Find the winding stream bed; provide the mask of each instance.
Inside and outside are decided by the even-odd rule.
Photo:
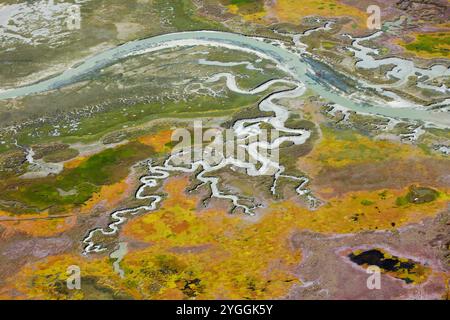
[[[275,79],[262,84],[253,90],[243,90],[237,86],[235,76],[229,73],[218,73],[205,82],[216,82],[225,79],[228,90],[241,94],[255,94],[264,92],[276,84],[288,85],[293,88],[273,93],[260,102],[259,109],[265,112],[272,112],[274,116],[240,120],[234,123],[232,129],[238,140],[238,144],[257,160],[258,167],[253,163],[240,160],[232,156],[222,156],[214,163],[204,160],[196,160],[185,166],[175,165],[177,158],[182,157],[183,153],[174,153],[167,158],[162,165],[154,165],[151,160],[147,161],[148,174],[140,179],[141,184],[135,194],[136,199],[145,201],[146,205],[118,210],[111,214],[112,221],[107,228],[98,228],[91,231],[83,241],[86,245],[83,253],[107,251],[101,243],[97,243],[96,235],[106,236],[115,235],[129,216],[156,210],[162,200],[161,196],[150,192],[173,173],[196,173],[196,177],[201,183],[197,188],[203,185],[209,186],[212,197],[231,201],[234,210],[239,209],[246,214],[252,215],[259,205],[245,205],[239,196],[221,191],[219,187],[219,178],[209,174],[226,167],[242,168],[250,176],[268,175],[273,177],[271,192],[275,194],[279,179],[290,179],[297,183],[296,192],[308,202],[311,208],[315,208],[319,202],[306,187],[309,181],[307,177],[298,177],[284,174],[285,169],[280,163],[258,153],[259,147],[275,151],[283,143],[288,142],[298,145],[305,143],[311,134],[308,130],[286,128],[285,124],[290,113],[282,106],[275,102],[281,99],[301,97],[308,88],[327,100],[332,105],[342,106],[349,110],[391,118],[421,121],[442,127],[450,127],[450,114],[446,112],[438,112],[412,105],[397,108],[371,96],[365,96],[363,91],[346,94],[323,81],[318,81],[309,63],[301,55],[267,39],[247,37],[239,34],[211,31],[194,31],[168,34],[131,42],[109,50],[87,59],[82,63],[52,78],[27,86],[0,92],[0,100],[40,93],[64,87],[82,80],[106,66],[117,63],[126,58],[175,47],[208,46],[223,47],[248,52],[272,61],[282,70],[288,73],[292,79]],[[255,141],[251,138],[261,134],[263,124],[267,124],[284,135],[271,141]],[[367,51],[355,41],[356,49],[355,53],[362,61],[358,66],[370,68],[376,65]],[[410,65],[401,60],[389,61],[397,63],[397,67],[391,71],[392,75],[402,79]],[[442,71],[439,67],[434,67],[428,72],[431,74]],[[235,65],[222,63],[222,67]],[[205,59],[198,62],[209,64]],[[298,36],[294,42],[301,41]],[[327,30],[328,24],[322,29]],[[245,63],[248,67],[252,64]]]
[[[397,108],[386,106],[383,101],[374,101],[373,97],[368,98],[361,94],[350,96],[338,91],[315,79],[314,73],[307,62],[298,54],[289,50],[284,46],[271,44],[263,38],[255,38],[233,33],[210,31],[193,31],[167,34],[137,41],[133,41],[111,49],[87,59],[82,63],[54,77],[31,85],[0,92],[0,100],[7,99],[45,92],[51,90],[61,88],[84,79],[91,74],[107,66],[118,62],[122,59],[135,55],[143,54],[169,48],[184,46],[185,47],[201,45],[206,46],[226,47],[235,50],[246,51],[275,62],[279,68],[287,72],[296,80],[301,82],[331,103],[343,106],[354,111],[376,114],[388,117],[423,121],[446,127],[450,127],[450,114],[417,108],[412,106]]]
[[[215,82],[225,78],[228,89],[241,94],[257,94],[265,91],[275,84],[283,84],[294,86],[294,88],[273,93],[260,102],[259,107],[261,111],[274,113],[274,116],[237,120],[232,127],[233,134],[237,139],[237,148],[244,148],[255,161],[243,160],[234,154],[221,154],[213,160],[207,157],[203,157],[199,160],[194,160],[188,165],[177,165],[186,153],[193,151],[202,154],[206,151],[202,148],[194,147],[188,151],[182,150],[172,153],[161,166],[153,165],[151,160],[147,161],[148,174],[140,179],[141,185],[135,195],[135,199],[148,201],[146,205],[114,211],[111,215],[112,221],[106,229],[100,228],[92,230],[84,240],[86,253],[95,252],[101,252],[107,249],[102,244],[95,241],[95,235],[109,236],[117,234],[121,225],[131,216],[146,212],[154,211],[162,200],[161,196],[147,191],[158,186],[173,173],[197,173],[196,178],[200,183],[195,189],[205,185],[209,187],[211,193],[210,197],[232,201],[233,210],[240,209],[244,214],[253,215],[255,210],[259,205],[245,205],[239,196],[221,191],[219,187],[219,178],[210,174],[226,167],[242,168],[250,176],[273,176],[272,194],[276,193],[278,181],[283,178],[293,180],[297,185],[296,192],[308,201],[310,208],[314,208],[320,203],[306,186],[310,180],[306,177],[298,177],[284,174],[286,168],[269,154],[260,153],[261,149],[269,151],[278,150],[283,143],[288,142],[298,145],[305,143],[310,136],[309,130],[287,128],[285,124],[289,116],[289,112],[273,101],[285,98],[295,98],[304,94],[306,88],[301,82],[282,79],[268,81],[253,89],[247,91],[237,87],[235,75],[228,73],[220,73],[211,77],[207,82]],[[284,135],[265,140],[254,139],[262,134],[262,124],[268,124]],[[224,144],[223,136],[218,134],[214,143]]]

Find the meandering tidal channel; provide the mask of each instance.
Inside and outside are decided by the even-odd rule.
[[[260,111],[273,113],[273,116],[237,120],[232,127],[233,134],[237,139],[237,148],[242,148],[246,150],[250,157],[257,161],[252,161],[248,158],[242,159],[235,153],[229,154],[221,153],[213,160],[203,156],[205,149],[195,146],[187,151],[202,154],[199,160],[194,160],[188,164],[178,165],[174,163],[182,163],[185,155],[186,151],[173,152],[161,165],[153,165],[151,160],[147,161],[148,174],[140,179],[141,185],[135,195],[136,199],[148,201],[146,205],[114,211],[111,215],[112,221],[106,229],[100,228],[91,231],[84,241],[86,245],[84,253],[105,251],[106,249],[102,244],[96,243],[95,238],[97,234],[108,236],[117,234],[120,226],[131,216],[141,213],[154,211],[163,199],[159,196],[148,191],[160,185],[160,182],[168,178],[171,173],[196,173],[196,179],[201,183],[195,188],[197,189],[201,186],[208,186],[212,197],[231,201],[234,210],[239,209],[245,214],[253,215],[255,210],[259,205],[245,205],[239,196],[221,191],[219,187],[219,178],[212,174],[226,167],[233,167],[245,170],[246,174],[253,177],[269,175],[273,177],[272,194],[276,193],[277,184],[280,179],[290,179],[297,183],[296,192],[307,200],[311,208],[315,208],[319,202],[306,187],[309,181],[308,177],[299,177],[285,174],[285,167],[279,163],[277,158],[272,157],[271,151],[278,150],[283,143],[288,142],[298,145],[304,144],[310,136],[310,132],[306,130],[286,128],[285,124],[289,116],[289,112],[273,101],[285,98],[294,98],[303,95],[306,88],[301,82],[281,79],[267,82],[262,84],[256,88],[248,91],[238,88],[235,76],[229,73],[219,73],[210,78],[207,82],[215,82],[225,78],[228,89],[241,94],[255,94],[265,91],[275,84],[287,84],[295,88],[273,93],[259,103]],[[283,135],[264,140],[258,139],[263,133],[262,123],[269,125],[277,132]],[[227,143],[219,133],[213,143],[220,145]],[[261,153],[260,150],[266,150],[268,153]]]
[[[444,127],[450,127],[450,113],[440,112],[409,106],[398,108],[390,107],[372,96],[366,96],[362,93],[346,94],[323,81],[318,81],[310,65],[302,55],[288,49],[281,43],[275,44],[268,39],[254,38],[232,33],[209,31],[194,31],[168,34],[131,42],[109,50],[87,59],[82,63],[52,78],[27,86],[0,92],[0,100],[13,98],[50,91],[81,81],[91,74],[109,65],[115,64],[126,58],[169,48],[197,46],[215,46],[248,52],[272,61],[281,69],[290,75],[292,79],[276,79],[263,84],[252,90],[243,90],[237,86],[235,76],[229,73],[221,73],[213,76],[206,82],[215,82],[225,79],[228,90],[241,94],[257,94],[265,91],[275,84],[284,84],[291,88],[267,96],[259,105],[259,109],[264,112],[271,112],[273,116],[239,120],[233,124],[232,130],[238,139],[238,144],[257,160],[258,165],[238,159],[234,156],[223,156],[214,163],[203,160],[195,160],[185,166],[175,165],[174,160],[183,155],[175,152],[167,158],[162,165],[154,165],[150,159],[147,163],[148,174],[140,179],[141,184],[135,194],[136,199],[145,201],[146,205],[118,210],[111,214],[112,221],[107,228],[100,228],[90,231],[84,240],[86,253],[103,251],[107,249],[101,243],[97,243],[97,236],[108,236],[117,234],[119,228],[129,216],[156,210],[162,200],[161,196],[151,192],[174,172],[195,174],[200,184],[209,186],[211,197],[229,200],[233,205],[233,210],[238,209],[247,214],[253,214],[258,205],[245,205],[238,195],[223,193],[219,188],[219,178],[212,175],[213,172],[231,166],[245,170],[248,176],[270,175],[274,178],[271,191],[274,195],[280,178],[295,180],[297,184],[297,193],[305,199],[312,209],[318,205],[318,201],[307,188],[308,178],[286,175],[284,166],[271,158],[258,155],[258,148],[274,150],[286,142],[301,146],[312,134],[307,130],[286,128],[285,124],[290,113],[282,106],[275,102],[281,99],[300,97],[309,88],[332,104],[344,107],[354,111],[379,115],[390,118],[405,119],[430,123]],[[251,138],[261,134],[263,124],[269,125],[283,135],[271,141],[255,141]]]
[[[308,63],[299,54],[289,50],[284,45],[275,45],[269,40],[262,38],[255,38],[233,33],[210,31],[192,31],[167,34],[130,42],[108,50],[87,59],[82,63],[52,78],[30,85],[0,92],[0,100],[14,98],[48,91],[61,88],[84,79],[89,75],[107,66],[118,62],[122,59],[133,55],[137,55],[180,46],[195,46],[199,45],[223,47],[252,53],[275,62],[279,68],[287,72],[296,80],[301,82],[331,103],[339,105],[354,111],[381,115],[388,117],[424,121],[447,127],[450,127],[450,114],[410,107],[399,108],[385,107],[383,101],[374,101],[373,97],[366,98],[362,95],[351,97],[328,86],[322,81],[318,82]]]

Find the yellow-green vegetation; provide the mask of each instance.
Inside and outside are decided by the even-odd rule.
[[[335,42],[327,41],[323,41],[321,44],[323,48],[329,50],[334,49],[337,45],[337,43]]]
[[[228,4],[228,11],[234,14],[238,14],[244,18],[245,20],[250,21],[263,22],[263,18],[265,17],[267,13],[264,7],[264,2],[261,0],[256,0],[252,1],[248,0],[225,0],[224,3]]]
[[[18,201],[29,210],[30,209],[40,211],[50,208],[55,212],[62,210],[68,206],[77,206],[82,204],[89,200],[94,193],[99,191],[101,186],[113,184],[123,179],[128,173],[129,167],[136,162],[151,156],[154,152],[151,147],[142,144],[138,142],[129,142],[131,143],[114,148],[107,149],[90,157],[73,168],[66,168],[60,175],[37,179],[15,179],[3,181],[0,187],[3,199],[11,201]]]
[[[419,57],[428,58],[448,58],[450,50],[450,32],[440,32],[438,33],[414,34],[415,38],[412,42],[406,43],[400,40],[399,44],[403,46],[407,51],[413,53]]]
[[[248,96],[230,93],[227,98],[218,99],[210,97],[198,97],[185,101],[167,101],[163,103],[156,102],[148,103],[140,103],[122,108],[117,107],[107,111],[93,114],[91,116],[80,119],[79,129],[73,133],[69,128],[61,128],[59,137],[54,137],[50,134],[55,128],[51,125],[46,125],[39,128],[41,134],[39,137],[31,136],[35,129],[33,127],[27,128],[17,134],[16,138],[21,145],[30,145],[40,143],[47,143],[51,141],[61,141],[69,143],[95,141],[100,139],[107,134],[127,127],[131,127],[147,123],[152,120],[164,118],[179,118],[184,119],[204,117],[206,116],[217,117],[231,114],[244,106],[252,105],[258,100],[258,96]]]
[[[446,207],[447,200],[440,198],[433,202],[399,207],[395,205],[396,198],[407,190],[350,193],[330,201],[329,205],[324,206],[313,212],[291,201],[281,202],[272,206],[268,212],[255,221],[244,219],[236,215],[227,215],[225,209],[206,209],[198,211],[199,196],[187,196],[184,191],[189,182],[187,178],[171,178],[164,187],[168,195],[161,208],[149,214],[139,216],[126,224],[122,232],[128,240],[151,244],[144,249],[130,250],[120,264],[126,275],[122,278],[112,272],[111,261],[107,258],[86,259],[76,255],[56,256],[24,267],[14,277],[9,279],[0,293],[0,298],[8,298],[12,292],[20,292],[27,298],[61,299],[68,298],[76,299],[91,298],[95,294],[110,298],[162,299],[270,299],[285,296],[294,284],[301,283],[294,273],[303,256],[299,250],[292,247],[289,241],[291,235],[297,231],[307,229],[323,233],[346,233],[364,230],[387,229],[407,223],[419,221]],[[66,268],[74,263],[83,269],[83,280],[95,283],[95,287],[84,286],[82,291],[69,291],[60,285],[67,279]],[[402,279],[416,283],[424,280],[428,272],[418,265],[409,267],[404,265],[409,261],[399,260],[404,264],[397,266],[396,275]]]
[[[385,273],[402,280],[409,284],[419,284],[425,281],[431,272],[430,268],[426,267],[415,261],[408,259],[395,256],[381,249],[377,248],[365,251],[356,250],[348,255],[351,261],[359,265],[367,267],[368,266],[378,266],[384,274]]]
[[[330,198],[326,204],[315,211],[310,211],[301,207],[296,203],[292,201],[285,201],[273,204],[271,214],[279,215],[281,220],[277,223],[282,223],[281,221],[288,221],[300,229],[306,229],[321,233],[331,234],[338,233],[352,233],[371,230],[388,230],[402,226],[411,223],[421,222],[424,218],[433,216],[445,209],[450,198],[449,190],[444,190],[432,201],[421,203],[398,204],[398,198],[405,197],[410,192],[410,188],[396,190],[392,189],[369,191],[350,192],[338,197]]]
[[[50,237],[57,236],[71,229],[76,225],[77,217],[72,216],[68,213],[61,216],[61,218],[56,218],[51,216],[47,213],[28,214],[22,218],[17,218],[17,216],[12,219],[12,215],[8,212],[0,211],[0,217],[3,218],[0,222],[0,226],[5,230],[6,234],[14,234],[18,233],[33,237]]]
[[[57,150],[48,154],[43,157],[44,162],[54,162],[54,163],[66,161],[76,157],[80,153],[76,150],[71,148],[65,148],[63,149]]]
[[[129,298],[126,288],[122,288],[121,294],[112,290],[114,282],[120,281],[119,275],[114,274],[110,265],[108,259],[94,259],[88,262],[79,256],[70,255],[48,257],[37,264],[37,268],[24,267],[17,275],[14,282],[13,287],[24,294],[24,296],[16,296],[15,299],[50,299],[54,300],[65,299],[110,299],[123,297]],[[76,265],[81,267],[83,271],[82,283],[84,290],[67,290],[67,268],[72,265]],[[6,299],[10,296],[8,292],[9,288],[5,285],[0,292],[0,299]]]
[[[430,188],[422,187],[411,186],[408,193],[405,196],[397,198],[396,202],[398,206],[399,205],[406,205],[411,203],[418,204],[426,203],[431,202],[435,200],[439,197],[439,193],[437,191]]]
[[[293,273],[301,258],[300,252],[289,245],[289,236],[293,229],[291,223],[277,223],[278,215],[268,215],[259,222],[250,222],[238,216],[227,215],[225,209],[211,209],[196,213],[196,208],[200,198],[185,195],[184,190],[188,184],[188,180],[184,178],[173,178],[166,183],[165,190],[169,195],[160,209],[150,214],[137,217],[128,223],[123,231],[129,239],[151,244],[147,248],[129,252],[120,264],[126,275],[123,279],[112,272],[109,258],[84,259],[77,255],[65,255],[52,257],[25,267],[9,280],[0,293],[0,298],[7,298],[9,290],[16,290],[29,298],[61,299],[66,298],[79,299],[93,297],[87,288],[76,292],[64,289],[60,284],[65,283],[67,266],[78,265],[83,271],[83,276],[95,279],[98,289],[104,292],[109,292],[111,298],[116,298],[117,292],[138,299],[188,299],[192,298],[205,299],[266,299],[280,297],[286,294],[293,284],[301,282]]]
[[[325,17],[335,17],[346,16],[354,18],[357,22],[358,26],[365,28],[365,22],[367,18],[366,13],[356,8],[336,0],[304,0],[300,1],[296,0],[277,0],[274,4],[267,5],[264,7],[260,6],[262,1],[235,1],[228,6],[230,12],[241,15],[245,19],[249,21],[259,22],[263,22],[265,17],[271,15],[275,16],[280,22],[286,22],[295,24],[299,24],[302,18],[315,15]]]

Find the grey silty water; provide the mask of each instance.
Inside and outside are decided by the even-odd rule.
[[[200,40],[202,45],[228,46],[238,50],[250,51],[275,61],[279,67],[288,72],[295,79],[302,82],[316,93],[332,103],[337,104],[354,111],[375,114],[395,118],[423,121],[450,128],[450,114],[446,112],[438,112],[410,107],[398,108],[387,107],[378,102],[358,99],[353,99],[343,93],[316,81],[308,72],[309,65],[306,61],[294,53],[282,47],[239,34],[213,31],[193,31],[167,34],[146,39],[129,42],[120,46],[113,48],[87,59],[82,63],[52,78],[30,85],[0,92],[0,100],[13,98],[40,93],[60,88],[82,80],[94,72],[108,65],[114,64],[131,55],[148,50],[154,51],[170,47],[175,47],[180,45],[189,46],[197,45]]]

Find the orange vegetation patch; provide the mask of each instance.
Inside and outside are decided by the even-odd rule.
[[[137,218],[126,225],[123,232],[126,237],[151,243],[151,247],[142,251],[129,253],[124,261],[124,267],[136,281],[142,281],[139,269],[143,264],[149,264],[148,259],[161,259],[181,270],[166,280],[165,288],[158,291],[154,298],[166,299],[179,297],[180,293],[206,299],[227,298],[248,298],[252,299],[280,297],[287,293],[292,285],[300,282],[293,273],[301,258],[301,252],[290,247],[289,238],[292,228],[290,224],[279,224],[269,214],[257,223],[244,220],[238,216],[233,216],[222,210],[209,209],[199,213],[195,209],[200,198],[185,195],[184,190],[187,184],[187,179],[177,178],[169,181],[164,188],[170,194],[158,211]],[[189,286],[189,291],[184,287],[187,282]],[[153,261],[156,265],[163,262]]]
[[[25,266],[0,289],[0,300],[9,299],[23,300],[28,299],[49,299],[53,300],[60,299],[113,299],[114,295],[107,290],[111,290],[109,284],[115,281],[121,282],[119,276],[113,272],[107,258],[86,260],[79,256],[75,255],[60,255],[46,258],[35,264]],[[72,273],[68,272],[70,266],[78,266],[82,272],[82,287],[86,290],[67,290],[67,280]],[[94,279],[95,283],[90,282],[90,279]]]
[[[407,52],[412,54],[420,58],[430,59],[437,58],[441,58],[445,59],[449,57],[450,45],[450,32],[447,27],[447,30],[442,32],[426,33],[411,33],[407,35],[413,38],[413,41],[406,42],[401,39],[396,39],[394,43],[403,47]]]
[[[50,215],[47,211],[35,214],[27,214],[15,215],[4,211],[0,211],[0,226],[7,228],[3,236],[8,237],[18,232],[27,234],[38,237],[51,236],[64,232],[75,226],[78,213],[84,214],[91,213],[95,206],[102,204],[103,209],[109,210],[113,208],[128,195],[131,187],[128,181],[124,180],[112,185],[103,186],[98,193],[95,193],[87,203],[81,207],[79,212],[72,209],[68,208],[66,213],[59,214],[55,216]]]
[[[67,169],[72,169],[77,167],[87,159],[87,157],[80,156],[73,159],[64,163],[64,167]]]
[[[171,142],[172,132],[174,131],[170,130],[164,130],[154,134],[143,136],[138,138],[138,141],[143,144],[150,146],[157,152],[163,152],[168,151],[168,149],[167,144]]]
[[[165,190],[170,194],[159,210],[135,218],[126,225],[123,231],[125,237],[151,243],[148,248],[129,252],[120,263],[126,275],[123,279],[112,272],[111,262],[108,257],[88,260],[75,256],[56,256],[25,267],[15,276],[7,280],[0,298],[8,298],[20,291],[21,295],[13,298],[78,299],[90,298],[91,290],[102,288],[102,292],[121,293],[127,296],[140,299],[223,298],[246,298],[251,299],[280,297],[286,294],[293,284],[301,282],[293,273],[301,258],[300,251],[290,246],[289,239],[292,228],[291,224],[279,224],[269,215],[257,223],[244,220],[239,216],[228,215],[224,210],[209,209],[197,213],[195,209],[199,198],[194,196],[187,196],[184,192],[189,180],[182,178],[173,178],[166,183]],[[69,265],[79,265],[83,276],[97,284],[91,289],[88,280],[82,280],[82,289],[64,292],[56,289],[64,284],[67,277],[66,270]]]
[[[342,197],[333,199],[326,205],[315,211],[310,211],[289,200],[273,204],[259,220],[245,219],[237,215],[230,215],[223,210],[207,209],[199,211],[195,208],[200,200],[198,196],[186,195],[184,191],[188,183],[188,178],[179,177],[168,180],[164,187],[169,196],[157,211],[136,217],[125,225],[121,234],[131,241],[136,240],[152,244],[146,248],[129,251],[120,264],[126,275],[122,279],[112,271],[109,257],[88,259],[77,256],[57,256],[25,267],[15,276],[7,280],[0,298],[10,297],[18,292],[23,295],[18,298],[73,299],[86,299],[95,294],[107,298],[117,298],[117,294],[138,299],[269,299],[283,297],[294,285],[300,283],[294,272],[302,257],[300,251],[290,245],[290,237],[296,230],[305,229],[326,233],[346,233],[364,230],[387,229],[422,220],[445,208],[450,196],[442,191],[436,201],[423,204],[396,204],[398,197],[404,196],[408,189],[349,193]],[[67,279],[66,268],[71,265],[78,265],[83,271],[82,290],[63,291],[57,290]],[[90,280],[96,286],[89,286]]]
[[[112,185],[102,186],[99,192],[95,193],[81,208],[80,213],[90,213],[95,207],[101,203],[107,209],[113,208],[128,195],[130,187],[129,183],[125,180],[121,181]]]

